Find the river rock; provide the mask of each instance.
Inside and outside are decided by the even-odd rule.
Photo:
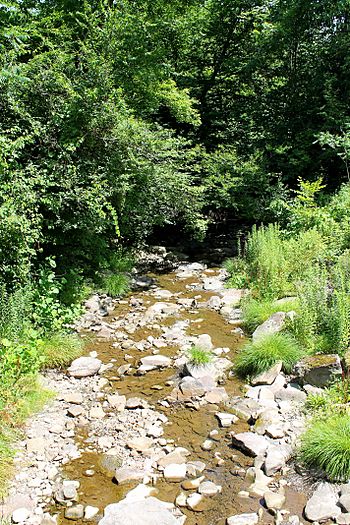
[[[222,297],[222,302],[223,304],[228,306],[235,307],[239,306],[240,303],[243,295],[244,294],[244,290],[240,289],[231,288],[229,289],[224,289],[220,291],[221,299]]]
[[[287,314],[284,312],[276,312],[269,317],[266,321],[256,328],[252,335],[253,341],[256,341],[266,336],[267,335],[271,335],[279,332],[283,329],[285,325],[285,321]]]
[[[191,376],[196,379],[200,379],[208,376],[216,380],[220,377],[220,373],[217,369],[212,362],[207,364],[199,365],[192,364],[191,362],[186,362],[184,369],[184,374]]]
[[[186,456],[188,456],[189,452],[185,449],[181,447],[177,447],[175,450],[164,456],[157,461],[158,466],[162,467],[166,467],[167,465],[174,464],[181,464],[186,463]]]
[[[226,428],[230,427],[232,424],[237,422],[238,421],[238,417],[233,414],[225,412],[218,412],[214,415],[219,419],[220,425],[221,427]]]
[[[277,493],[270,491],[268,491],[264,493],[264,498],[266,506],[269,510],[278,510],[282,509],[282,508],[285,503],[286,499],[284,495],[284,494]]]
[[[337,506],[337,497],[332,486],[328,483],[320,483],[307,503],[304,511],[306,518],[310,521],[319,522],[337,518],[341,514],[341,510],[339,506]]]
[[[238,448],[250,456],[260,456],[264,454],[268,448],[269,442],[265,437],[251,432],[246,432],[235,434],[233,432],[231,433],[233,446]]]
[[[127,445],[130,449],[135,450],[139,452],[144,452],[148,450],[152,447],[153,443],[153,439],[148,437],[135,437],[127,442]]]
[[[200,511],[205,509],[203,508],[202,508],[204,501],[204,496],[198,493],[194,493],[187,497],[186,504],[188,508],[194,511]]]
[[[187,376],[183,378],[179,384],[179,388],[184,397],[188,398],[197,397],[202,397],[205,393],[205,389],[200,379],[196,379],[193,377]]]
[[[220,485],[216,485],[216,484],[210,481],[204,481],[199,484],[198,492],[203,495],[211,497],[221,492],[222,488]]]
[[[227,404],[235,415],[241,419],[247,422],[258,419],[259,415],[265,410],[265,407],[261,406],[258,402],[253,399],[248,398],[244,399],[236,397],[231,399]]]
[[[302,384],[306,383],[321,388],[325,387],[341,376],[342,372],[342,369],[340,357],[336,354],[320,354],[306,357],[297,363],[294,368],[294,374],[298,377]]]
[[[81,504],[77,504],[79,505],[74,505],[65,509],[65,511],[64,515],[66,519],[76,521],[82,519],[84,516],[84,506]]]
[[[269,369],[254,377],[251,381],[252,385],[256,386],[258,385],[262,385],[266,384],[271,385],[275,380],[280,373],[282,368],[282,361],[278,361]]]
[[[291,458],[292,454],[292,447],[289,445],[270,445],[267,450],[266,456],[264,464],[264,470],[267,476],[273,475],[283,468],[286,464],[287,461]]]
[[[116,411],[121,412],[125,409],[126,403],[126,396],[122,395],[114,394],[107,396],[107,401],[111,407],[115,409]]]
[[[98,373],[101,367],[102,363],[99,359],[90,357],[81,357],[74,360],[71,364],[67,371],[70,376],[77,378],[92,376]]]
[[[120,485],[131,482],[132,481],[137,481],[142,480],[145,474],[145,472],[130,468],[124,467],[122,467],[115,470],[115,472],[114,477],[118,485]]]
[[[125,525],[129,523],[133,525],[154,525],[158,524],[167,525],[181,525],[183,521],[182,517],[178,517],[173,514],[174,510],[174,505],[159,500],[152,496],[147,498],[138,500],[139,501],[125,499],[117,503],[109,505],[104,509],[104,517],[100,520],[99,525]]]
[[[125,408],[129,409],[146,408],[148,407],[148,403],[144,400],[140,398],[136,397],[132,397],[126,400]]]
[[[159,368],[165,368],[170,366],[171,364],[171,360],[169,357],[159,354],[157,355],[147,356],[142,358],[141,361],[142,365],[153,367],[154,369]]]
[[[235,515],[228,518],[227,519],[227,525],[257,525],[259,520],[258,515],[259,514],[253,513],[244,513],[246,514]]]
[[[341,513],[336,519],[336,523],[339,525],[350,525],[350,513]]]
[[[186,465],[185,463],[179,464],[173,463],[175,464],[170,464],[166,466],[165,466],[163,474],[165,479],[168,481],[173,482],[178,482],[183,481],[186,477],[187,470]]]
[[[83,397],[81,393],[69,392],[64,395],[64,401],[68,403],[75,404],[82,404],[83,402]]]
[[[100,508],[88,505],[85,507],[84,514],[84,519],[88,520],[92,520],[98,513]]]

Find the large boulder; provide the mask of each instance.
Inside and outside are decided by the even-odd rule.
[[[319,355],[309,356],[304,358],[295,365],[294,369],[294,373],[299,379],[301,383],[323,388],[332,383],[335,379],[340,377],[342,373],[342,369],[340,357],[336,354],[317,354]]]
[[[318,522],[325,521],[329,519],[336,519],[341,514],[341,510],[337,503],[338,498],[332,486],[328,483],[320,483],[307,503],[304,512],[307,519],[312,522]]]
[[[282,312],[277,312],[271,315],[266,321],[256,328],[252,335],[253,341],[256,341],[266,336],[267,335],[271,335],[280,332],[284,328],[287,315],[287,313],[280,311]]]
[[[102,363],[99,359],[91,357],[81,357],[74,360],[71,364],[67,371],[70,376],[77,378],[92,376],[98,373],[102,365]]]

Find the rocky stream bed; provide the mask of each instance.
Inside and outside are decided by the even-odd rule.
[[[2,514],[21,524],[38,525],[97,523],[104,525],[214,525],[297,524],[337,518],[338,523],[350,523],[337,504],[339,497],[328,484],[314,485],[296,472],[292,462],[293,448],[305,424],[301,409],[308,391],[289,381],[276,366],[252,385],[244,385],[231,372],[236,353],[244,341],[239,305],[243,291],[224,288],[225,271],[198,263],[184,263],[168,273],[135,278],[135,290],[126,299],[115,301],[107,297],[93,296],[86,304],[86,312],[76,328],[87,341],[85,356],[75,361],[67,371],[48,371],[43,378],[44,385],[56,393],[55,399],[29,421],[15,459],[16,471],[8,499],[2,506]],[[213,351],[214,359],[210,364],[199,367],[189,365],[186,352],[193,343]]]

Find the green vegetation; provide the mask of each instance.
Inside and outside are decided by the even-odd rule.
[[[212,361],[213,357],[213,353],[208,350],[195,346],[194,346],[188,350],[188,355],[189,363],[194,366],[199,366],[208,364]]]
[[[49,336],[41,341],[40,350],[44,357],[44,361],[43,365],[47,368],[57,368],[69,365],[73,360],[82,355],[83,349],[83,343],[81,338],[74,334],[64,333],[57,333]]]
[[[276,333],[278,334],[267,335],[256,341],[247,343],[243,348],[239,354],[236,361],[235,369],[238,374],[243,377],[253,377],[267,370],[277,362],[282,360],[283,370],[289,374],[293,366],[304,354],[297,341],[290,334]]]
[[[81,312],[81,301],[93,289],[118,297],[129,289],[130,252],[158,237],[204,239],[207,229],[219,234],[222,226],[235,224],[242,232],[238,257],[227,263],[231,286],[251,288],[251,300],[245,304],[246,326],[251,330],[275,310],[276,300],[290,295],[298,297],[298,317],[286,329],[307,352],[334,351],[344,354],[350,347],[350,313],[349,286],[350,214],[349,13],[348,4],[340,0],[292,0],[288,2],[263,0],[178,0],[52,1],[6,0],[0,4],[0,344],[4,382],[21,390],[22,378],[37,374],[42,366],[61,366],[80,351],[67,328]],[[291,335],[284,334],[279,337],[293,347]]]
[[[319,469],[326,474],[331,481],[341,481],[346,482],[350,476],[350,417],[347,415],[334,415],[324,420],[313,420],[308,429],[303,435],[300,451],[300,459],[306,466]]]
[[[295,297],[286,298],[282,301],[273,301],[267,300],[263,301],[259,301],[251,297],[249,297],[242,301],[242,308],[245,328],[250,332],[253,332],[256,328],[270,317],[273,313],[280,312],[287,312],[292,311],[299,312],[299,299]]]

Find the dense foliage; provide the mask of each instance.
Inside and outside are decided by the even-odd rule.
[[[338,186],[348,175],[349,76],[348,71],[349,17],[346,1],[305,1],[227,0],[126,1],[8,0],[0,5],[0,108],[2,117],[0,123],[0,273],[7,282],[24,282],[47,256],[56,256],[59,273],[78,268],[92,272],[104,265],[116,244],[135,244],[146,238],[155,227],[174,224],[202,236],[207,219],[266,220],[279,216],[289,187],[296,187],[298,177],[313,180],[321,175],[332,188]]]

